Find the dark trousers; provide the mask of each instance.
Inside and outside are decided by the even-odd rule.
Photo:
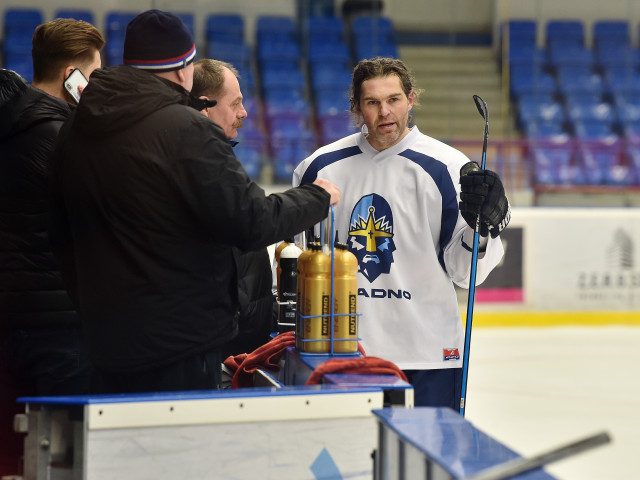
[[[15,401],[19,396],[47,396],[85,394],[89,393],[92,368],[88,358],[80,327],[71,326],[67,327],[22,329],[3,332],[0,345],[0,476],[22,474],[22,460],[24,435],[13,432],[13,418],[16,413],[24,413],[24,405]]]
[[[22,329],[9,332],[3,342],[4,352],[4,359],[9,370],[24,386],[25,394],[33,396],[46,396],[88,394],[90,389],[92,367],[87,354],[85,345],[80,327],[69,327]]]
[[[113,373],[97,370],[94,376],[93,393],[103,394],[120,393],[162,392],[167,391],[206,390],[216,390],[221,388],[221,353],[217,351],[210,351],[187,358],[168,365],[147,371],[134,373]]]
[[[403,371],[414,388],[414,406],[449,407],[456,411],[460,411],[460,402],[462,379],[462,368],[453,368],[451,369],[415,370],[405,370]]]

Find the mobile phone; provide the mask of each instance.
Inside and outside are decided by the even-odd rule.
[[[78,91],[78,87],[80,86],[84,88],[88,83],[88,81],[79,69],[74,69],[64,82],[64,86],[65,90],[69,93],[76,103],[79,103],[80,99],[80,94]]]

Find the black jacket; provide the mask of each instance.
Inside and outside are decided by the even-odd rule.
[[[240,311],[238,322],[239,326],[238,335],[222,349],[223,359],[225,359],[230,355],[237,355],[243,353],[250,353],[270,340],[270,334],[275,331],[276,323],[275,319],[276,309],[272,286],[272,275],[271,264],[267,248],[249,252],[236,251],[236,267],[238,278],[238,292]]]
[[[79,319],[67,294],[52,254],[47,237],[49,198],[47,175],[50,155],[53,151],[57,135],[64,121],[70,116],[73,107],[65,101],[54,97],[26,83],[19,75],[9,70],[0,70],[0,326],[9,329],[51,327],[78,323]]]
[[[269,196],[246,176],[222,130],[197,110],[188,106],[192,98],[182,87],[144,71],[122,65],[95,71],[74,116],[63,127],[56,153],[52,175],[54,198],[51,232],[52,245],[64,263],[63,274],[68,278],[89,338],[90,355],[96,367],[109,371],[142,371],[224,345],[237,334],[238,299],[234,246],[243,250],[257,250],[315,224],[328,214],[329,193],[313,184]]]

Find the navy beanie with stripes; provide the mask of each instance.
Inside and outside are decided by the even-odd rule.
[[[178,15],[153,9],[143,12],[131,20],[127,27],[124,45],[123,64],[154,72],[165,72],[182,69],[194,60],[196,53],[195,42],[190,32]]]

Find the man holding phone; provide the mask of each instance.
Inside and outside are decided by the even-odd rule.
[[[3,387],[0,396],[0,474],[14,473],[2,468],[5,454],[14,461],[21,449],[22,438],[11,431],[12,417],[16,407],[15,398],[19,395],[52,395],[84,393],[88,392],[90,368],[81,337],[79,318],[68,296],[50,249],[47,237],[49,203],[48,164],[59,130],[72,111],[74,100],[63,85],[73,71],[82,72],[87,79],[101,63],[99,50],[104,46],[104,39],[95,27],[86,22],[69,19],[57,19],[38,26],[34,32],[32,49],[34,81],[31,86],[14,71],[0,69],[0,211],[0,262],[3,266],[0,284],[0,383]],[[11,446],[20,442],[13,453]],[[76,86],[75,93],[82,91]]]
[[[54,200],[50,237],[57,256],[63,260],[63,273],[82,316],[92,362],[97,373],[96,393],[109,393],[214,389],[221,387],[221,352],[237,334],[239,311],[236,258],[232,247],[255,251],[310,227],[327,216],[330,204],[337,204],[341,195],[335,185],[324,180],[268,196],[246,173],[232,151],[224,131],[200,112],[206,103],[191,94],[196,46],[190,31],[177,15],[153,9],[137,15],[127,26],[122,65],[97,70],[73,116],[62,129],[52,162],[52,181]]]

